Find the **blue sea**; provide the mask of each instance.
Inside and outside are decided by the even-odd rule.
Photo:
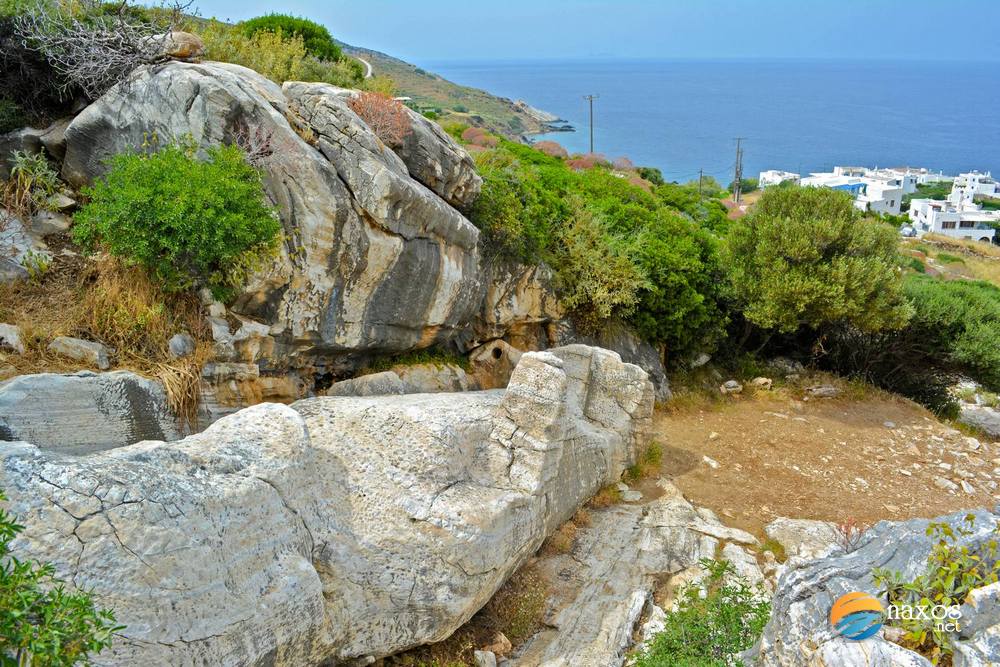
[[[573,153],[588,151],[586,94],[601,95],[595,102],[595,150],[610,157],[627,156],[636,164],[659,167],[670,181],[696,179],[699,168],[728,184],[735,159],[735,137],[744,137],[744,174],[750,177],[767,168],[801,172],[828,170],[835,165],[915,166],[953,174],[974,169],[1000,171],[1000,63],[815,61],[653,61],[619,60],[559,62],[427,62],[426,68],[454,82],[481,88],[502,96],[525,101],[568,120],[578,131],[537,137],[557,140]]]

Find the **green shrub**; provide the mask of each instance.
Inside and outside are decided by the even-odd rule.
[[[642,272],[632,259],[636,249],[629,240],[608,235],[602,223],[589,211],[582,209],[576,212],[561,232],[554,263],[557,268],[556,285],[560,292],[563,305],[574,313],[584,330],[593,331],[603,321],[615,314],[627,316],[633,312],[638,302],[638,290],[646,286]]]
[[[714,243],[709,234],[679,214],[661,198],[601,168],[574,172],[565,161],[529,146],[500,140],[495,149],[477,153],[476,162],[484,181],[481,194],[470,212],[470,218],[481,230],[486,253],[529,263],[545,262],[554,270],[561,295],[587,327],[609,316],[627,317],[645,338],[664,347],[675,358],[694,349],[712,349],[726,322],[718,304],[722,276]],[[461,133],[466,141],[478,141],[479,134],[467,129]]]
[[[305,81],[328,83],[339,87],[350,88],[357,88],[364,79],[364,69],[360,62],[352,59],[346,58],[333,62],[319,59],[313,56],[306,56],[302,63],[300,78]]]
[[[239,26],[245,34],[251,37],[262,32],[281,33],[287,36],[294,36],[300,38],[303,42],[307,53],[319,59],[329,61],[339,61],[343,55],[341,49],[334,41],[327,28],[313,21],[304,18],[281,14],[269,14],[244,21]]]
[[[735,655],[753,646],[762,633],[770,615],[770,603],[744,580],[735,577],[733,568],[728,562],[702,559],[701,564],[708,574],[702,581],[682,588],[678,597],[676,610],[667,615],[664,630],[654,638],[646,651],[637,656],[636,667],[727,667],[735,663]]]
[[[936,666],[943,660],[949,660],[954,651],[951,634],[938,627],[940,620],[935,620],[930,613],[934,604],[946,607],[962,605],[971,591],[997,582],[1000,578],[1000,561],[998,557],[998,538],[988,540],[978,551],[957,544],[959,539],[974,533],[976,517],[970,513],[964,519],[963,524],[954,529],[945,522],[931,523],[925,532],[935,541],[927,561],[927,571],[910,582],[905,582],[900,572],[877,568],[873,573],[876,585],[880,586],[889,603],[895,605],[905,605],[925,611],[927,618],[921,619],[918,612],[912,618],[890,619],[888,623],[905,629],[904,645],[928,656]],[[1000,538],[1000,525],[995,525],[994,531]]]
[[[897,233],[891,226],[863,219],[847,193],[822,188],[768,188],[749,215],[732,223],[726,246],[726,262],[736,298],[747,320],[762,329],[790,333],[806,328],[816,331],[826,326],[847,324],[863,331],[876,331],[902,328],[909,318],[910,309],[903,295],[898,263]]]
[[[297,36],[288,36],[281,32],[261,31],[249,35],[227,24],[213,20],[197,31],[205,44],[205,59],[236,64],[249,68],[278,83],[293,80],[301,80],[306,70],[306,51],[302,38]]]
[[[926,273],[926,266],[923,261],[916,257],[910,257],[904,261],[904,266],[909,268],[916,272],[921,274]]]
[[[939,262],[943,264],[964,264],[965,262],[963,258],[952,254],[946,253],[939,253],[935,259]]]
[[[0,507],[0,664],[7,665],[66,667],[79,664],[89,664],[89,658],[111,645],[113,633],[122,629],[111,610],[98,610],[90,594],[68,590],[64,582],[55,577],[52,566],[19,560],[11,555],[10,543],[24,528],[16,523],[15,518]],[[0,502],[7,499],[0,491]]]
[[[151,270],[165,292],[176,292],[206,285],[220,298],[227,298],[276,247],[281,225],[266,202],[260,174],[246,162],[243,153],[235,146],[209,148],[205,160],[195,159],[192,148],[171,145],[151,154],[129,153],[113,157],[109,174],[84,192],[91,200],[76,214],[73,238],[87,249],[103,244],[111,254]]]
[[[660,169],[652,167],[638,167],[637,170],[638,175],[642,178],[655,186],[664,185],[665,181],[663,177]]]
[[[906,395],[946,417],[954,417],[958,408],[949,389],[962,376],[974,378],[989,390],[1000,391],[1000,339],[995,335],[1000,329],[1000,289],[990,283],[959,280],[946,281],[911,273],[904,280],[904,293],[914,312],[906,328],[898,331],[866,333],[847,327],[833,331],[827,341],[825,362],[832,369],[844,374],[859,376],[885,389]]]

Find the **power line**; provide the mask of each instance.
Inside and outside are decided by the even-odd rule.
[[[598,94],[583,95],[583,99],[587,100],[589,104],[589,115],[590,137],[590,154],[594,153],[594,126],[593,105],[594,99],[599,99],[600,95]]]

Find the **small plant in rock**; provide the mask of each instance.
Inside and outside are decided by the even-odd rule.
[[[85,192],[91,200],[76,214],[73,237],[84,248],[105,247],[111,254],[151,271],[164,292],[180,292],[202,286],[208,286],[217,298],[228,299],[248,277],[276,252],[281,225],[267,202],[260,173],[248,164],[242,151],[236,146],[209,147],[204,160],[197,159],[191,146],[170,145],[152,153],[127,153],[113,157],[109,174]]]
[[[636,667],[728,667],[742,664],[735,655],[753,646],[759,638],[770,616],[771,606],[769,601],[746,581],[737,577],[731,564],[723,560],[701,559],[700,564],[707,574],[701,581],[687,585],[679,591],[675,610],[667,615],[664,630],[654,638],[646,650],[635,660]]]
[[[656,473],[659,469],[663,456],[663,448],[660,443],[655,441],[650,443],[640,455],[635,463],[626,470],[625,475],[625,480],[631,483],[635,483]]]
[[[97,609],[90,593],[69,591],[64,582],[57,578],[51,565],[19,560],[11,554],[10,545],[13,539],[25,529],[8,513],[0,508],[0,665],[24,667],[68,667],[79,664],[89,664],[89,659],[111,645],[113,634],[121,629],[111,611]],[[7,499],[0,491],[0,502]]]
[[[51,257],[46,254],[29,249],[21,259],[21,265],[28,273],[28,277],[30,281],[36,284],[40,282],[48,272],[51,267]]]
[[[12,160],[11,177],[2,189],[2,206],[13,214],[27,222],[36,211],[46,208],[50,197],[59,190],[60,184],[58,174],[50,165],[44,154],[24,151],[14,151],[11,155]]]
[[[926,531],[935,541],[927,561],[927,571],[908,583],[900,572],[877,568],[873,573],[875,583],[880,586],[889,603],[897,608],[912,609],[913,613],[899,614],[900,618],[890,618],[889,623],[902,628],[905,632],[902,644],[929,657],[934,665],[950,665],[954,649],[952,636],[933,614],[935,608],[948,608],[962,605],[972,590],[997,582],[1000,577],[1000,561],[998,557],[998,537],[988,540],[977,549],[958,544],[959,540],[974,533],[976,517],[970,513],[956,529],[943,522],[930,523]],[[994,528],[995,534],[1000,538],[1000,522]]]
[[[869,526],[859,522],[855,517],[849,517],[843,521],[837,524],[835,528],[838,546],[846,553],[850,553],[857,550]]]
[[[391,148],[400,146],[407,135],[413,131],[406,108],[398,101],[382,93],[365,91],[350,100],[349,106],[375,133],[381,141]]]

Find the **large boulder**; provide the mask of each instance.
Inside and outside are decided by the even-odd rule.
[[[806,664],[817,667],[838,667],[857,664],[872,667],[930,667],[928,660],[883,638],[885,628],[868,640],[854,641],[838,636],[830,624],[830,609],[837,599],[850,592],[863,592],[878,596],[879,592],[871,574],[876,567],[900,572],[906,582],[926,572],[928,557],[935,542],[927,533],[928,520],[918,519],[899,523],[881,522],[867,532],[858,548],[850,553],[840,550],[826,557],[790,567],[780,578],[773,602],[771,619],[764,631],[757,658],[760,667],[782,667]],[[962,607],[961,633],[953,636],[956,648],[955,667],[984,667],[1000,663],[1000,615],[989,601],[993,593],[984,589],[970,596],[973,604]],[[996,538],[995,526],[1000,518],[1000,507],[991,512],[977,511],[974,529],[969,535],[956,531],[959,545],[976,552]],[[932,520],[950,523],[955,529],[962,527],[966,512]]]
[[[481,190],[482,180],[476,171],[474,162],[468,152],[461,146],[436,123],[407,108],[412,130],[404,137],[402,145],[394,148],[407,167],[411,176],[432,190],[456,208],[464,209],[473,203]]]
[[[58,575],[93,591],[99,604],[113,608],[126,628],[95,664],[319,665],[380,656],[446,637],[470,618],[561,523],[598,489],[618,478],[647,436],[654,398],[645,373],[606,350],[572,346],[523,356],[506,391],[357,398],[327,397],[303,400],[290,407],[264,403],[225,418],[202,433],[174,443],[146,442],[81,458],[60,456],[25,443],[3,447],[0,485],[10,496],[9,508],[27,527],[14,544],[14,555],[54,562]]]
[[[172,63],[138,69],[127,86],[117,86],[78,115],[66,130],[67,149],[62,171],[65,178],[76,186],[91,182],[107,170],[106,159],[119,152],[138,148],[149,135],[166,139],[189,137],[202,149],[215,144],[235,142],[248,129],[269,139],[274,154],[265,161],[265,187],[284,224],[286,241],[280,259],[254,279],[231,309],[236,313],[266,324],[276,343],[271,353],[276,362],[294,359],[304,366],[324,357],[350,353],[399,351],[463,338],[481,300],[477,228],[431,190],[411,177],[405,163],[380,141],[348,105],[338,89],[325,85],[290,83],[283,89],[249,69],[225,63]]]
[[[161,384],[126,371],[107,373],[80,372],[75,374],[40,374],[19,376],[0,384],[0,441],[26,440],[45,450],[62,454],[82,455],[132,444],[145,439],[174,440],[182,436],[170,408]]]

